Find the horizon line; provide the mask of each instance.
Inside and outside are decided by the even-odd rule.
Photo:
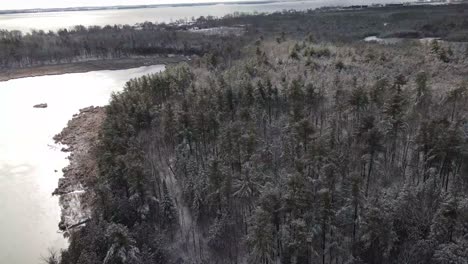
[[[140,8],[173,7],[214,5],[225,4],[229,5],[242,4],[265,4],[279,2],[299,2],[303,1],[307,2],[312,0],[244,0],[238,0],[225,2],[219,1],[207,2],[189,2],[169,3],[165,3],[157,4],[159,3],[149,4],[140,4],[106,5],[91,5],[81,6],[59,7],[33,8],[4,9],[0,9],[0,14],[11,13],[29,13],[62,12],[85,11],[91,11],[107,9],[135,9]]]

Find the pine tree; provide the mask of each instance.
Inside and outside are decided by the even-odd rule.
[[[303,118],[304,116],[304,96],[303,85],[302,80],[298,79],[294,79],[290,84],[288,93],[289,99],[291,117],[293,122],[297,122]]]
[[[274,234],[275,228],[272,223],[272,218],[270,214],[259,207],[257,207],[254,212],[251,225],[249,229],[249,234],[247,239],[250,249],[250,258],[249,263],[271,264],[275,263],[276,256],[275,251],[275,243],[276,243]]]
[[[394,88],[393,94],[390,99],[386,103],[384,109],[384,113],[388,122],[390,126],[387,132],[389,136],[391,142],[390,153],[390,164],[394,163],[396,156],[397,145],[399,134],[403,128],[405,124],[405,119],[407,101],[403,93],[402,86],[407,83],[402,75],[398,75],[396,79],[394,85],[393,90]]]
[[[388,260],[397,240],[397,237],[393,227],[393,223],[394,219],[391,211],[391,207],[384,196],[376,199],[375,203],[369,204],[366,206],[364,213],[361,231],[361,241],[362,245],[361,250],[364,250],[361,253],[363,260],[369,263],[384,263]]]
[[[178,215],[177,210],[172,199],[170,195],[165,180],[163,183],[163,197],[161,201],[161,205],[160,205],[162,213],[161,218],[162,216],[162,227],[168,230],[172,233],[174,226],[175,228],[178,224]]]
[[[349,101],[349,103],[353,108],[357,121],[357,124],[359,124],[361,116],[362,111],[366,110],[367,107],[369,103],[369,100],[366,92],[363,87],[358,87],[352,91]]]
[[[459,108],[463,107],[463,104],[466,103],[468,96],[468,91],[466,83],[463,83],[456,88],[449,91],[446,97],[446,103],[451,104],[451,108],[450,119],[452,122],[456,121],[458,107]]]
[[[367,179],[365,193],[366,197],[368,196],[369,188],[373,170],[374,166],[374,162],[376,157],[380,152],[384,150],[382,143],[383,135],[379,130],[375,123],[375,118],[372,116],[368,116],[363,119],[361,126],[359,130],[358,134],[362,141],[364,145],[363,154],[368,155],[368,164]]]
[[[103,261],[104,264],[140,264],[140,253],[138,248],[137,248],[135,239],[132,238],[127,228],[121,225],[117,224],[111,224],[107,230],[107,236],[111,244]]]

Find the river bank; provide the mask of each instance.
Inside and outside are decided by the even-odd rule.
[[[0,82],[15,79],[51,75],[57,75],[71,73],[80,73],[105,70],[121,70],[154,65],[164,65],[177,63],[188,60],[188,58],[184,56],[179,56],[163,57],[155,56],[153,57],[148,57],[126,58],[116,59],[96,60],[53,65],[37,66],[19,69],[13,69],[4,71],[0,71]]]
[[[88,205],[93,198],[92,193],[87,192],[87,186],[97,178],[97,164],[95,151],[95,147],[98,143],[98,136],[100,128],[105,118],[105,109],[102,107],[91,107],[80,109],[79,114],[74,115],[62,132],[54,137],[55,142],[66,146],[61,150],[70,153],[68,158],[70,162],[68,166],[63,169],[63,178],[60,178],[58,186],[52,195],[58,195],[62,212],[59,227],[62,231],[68,231],[68,229],[86,221],[90,216],[90,211]]]
[[[69,152],[65,153],[61,149],[71,147],[54,144],[53,137],[62,131],[72,117],[82,109],[89,106],[104,106],[108,104],[111,94],[123,91],[126,81],[143,75],[159,73],[166,68],[162,65],[154,65],[122,70],[109,70],[16,79],[0,83],[0,119],[5,129],[1,130],[0,151],[0,196],[2,203],[2,212],[9,217],[0,218],[0,232],[6,239],[1,240],[0,263],[40,263],[41,256],[46,256],[48,247],[57,251],[67,247],[67,241],[63,236],[63,232],[58,232],[57,224],[61,221],[62,209],[60,200],[72,198],[76,201],[91,201],[82,193],[89,185],[83,184],[82,188],[77,188],[70,195],[51,195],[57,187],[59,179],[63,177],[62,169],[70,165]],[[47,103],[48,108],[32,108],[38,103]],[[68,224],[75,224],[78,218],[69,217]],[[90,125],[91,129],[98,125]],[[22,254],[26,250],[29,254]]]

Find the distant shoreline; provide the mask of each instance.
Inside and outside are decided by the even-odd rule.
[[[28,14],[41,13],[68,12],[104,11],[119,10],[144,9],[163,8],[174,7],[172,8],[183,7],[197,7],[204,6],[227,5],[252,5],[265,4],[284,3],[305,2],[309,2],[314,0],[256,0],[252,1],[244,1],[222,2],[187,3],[161,4],[137,5],[127,5],[105,6],[88,6],[74,7],[52,8],[43,8],[21,9],[0,10],[0,15]],[[401,1],[390,2],[382,4],[370,2],[367,4],[351,4],[339,6],[341,8],[349,8],[363,6],[372,6],[403,5],[435,5],[456,4],[467,3],[468,0],[459,0],[452,2],[446,2],[442,0],[434,0],[430,2],[419,2],[416,0],[399,0]],[[320,7],[325,9],[329,8],[333,9],[339,7],[331,5],[332,6],[326,6]]]
[[[154,57],[132,58],[111,59],[103,60],[97,60],[82,62],[76,62],[60,64],[39,66],[30,67],[17,69],[13,69],[5,71],[0,71],[0,82],[22,78],[43,76],[50,75],[56,75],[72,73],[81,73],[93,71],[110,70],[121,70],[146,66],[149,66],[161,64],[170,64],[182,62],[187,60],[187,57],[181,56],[175,56],[173,57]]]
[[[176,7],[185,7],[206,6],[210,6],[222,4],[225,5],[234,5],[243,4],[247,5],[262,4],[266,4],[286,2],[287,1],[258,0],[260,1],[249,1],[221,2],[195,3],[164,4],[142,5],[130,5],[108,6],[79,7],[59,8],[46,8],[28,9],[6,10],[0,10],[0,15],[14,14],[37,13],[64,12],[92,11],[109,10],[119,10],[138,9],[153,8]]]

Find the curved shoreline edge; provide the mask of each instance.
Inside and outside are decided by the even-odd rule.
[[[64,74],[75,73],[82,73],[94,71],[111,70],[122,70],[147,66],[173,64],[189,60],[189,57],[176,55],[178,56],[173,56],[161,57],[157,56],[147,57],[135,57],[115,59],[96,60],[59,64],[39,66],[8,70],[0,70],[0,82],[7,81],[15,79],[33,77]]]

